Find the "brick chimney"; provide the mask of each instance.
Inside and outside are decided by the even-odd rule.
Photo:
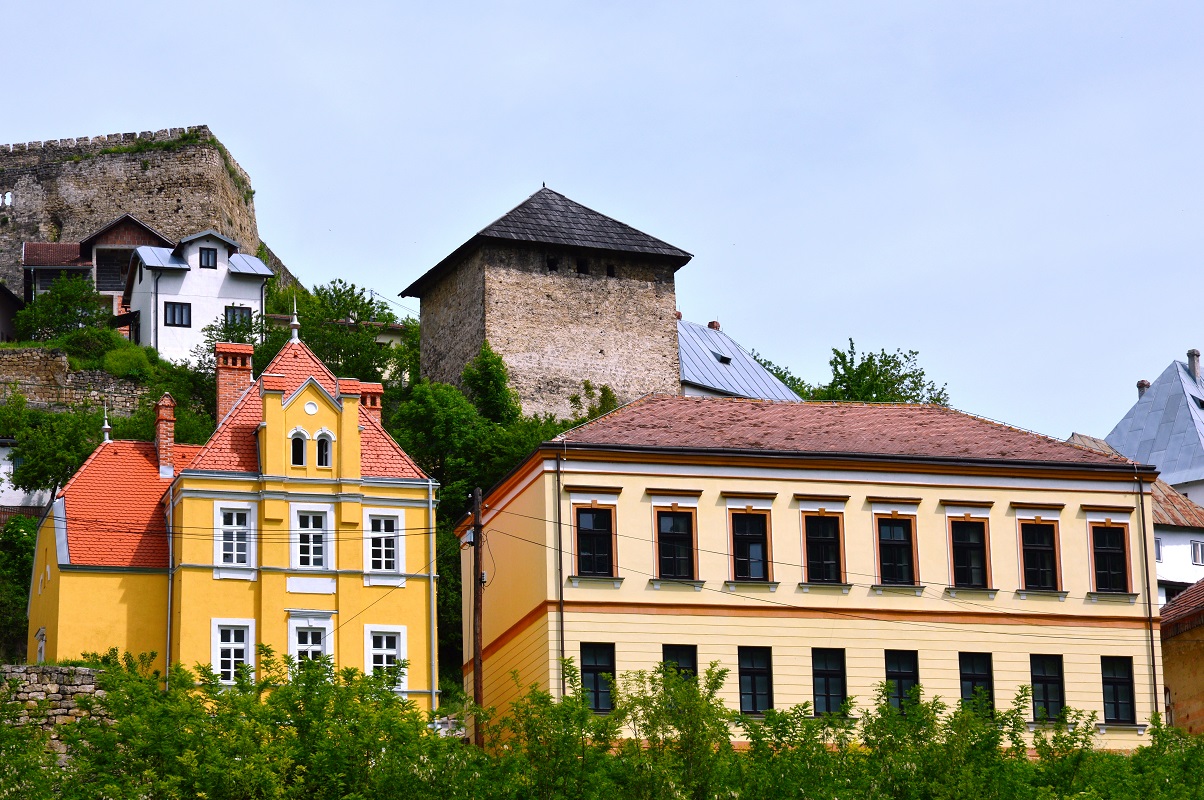
[[[227,414],[252,381],[252,361],[253,345],[247,344],[220,342],[215,345],[217,400],[217,421],[220,422]]]
[[[1145,393],[1151,385],[1149,381],[1142,379],[1137,382],[1136,386],[1137,386],[1139,400]]]
[[[176,404],[170,393],[165,393],[156,404],[156,418],[155,439],[160,478],[174,478],[174,428],[175,424],[174,409]]]
[[[1195,380],[1199,382],[1200,376],[1200,351],[1193,348],[1187,352],[1188,365],[1189,371]]]
[[[720,323],[714,319],[713,321],[708,322],[707,328],[718,331],[720,330]]]
[[[383,392],[383,386],[379,383],[361,383],[361,406],[377,423],[381,423],[381,404]]]

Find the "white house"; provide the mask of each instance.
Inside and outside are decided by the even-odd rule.
[[[187,360],[196,346],[203,342],[202,328],[220,318],[248,320],[263,310],[265,283],[272,273],[258,258],[240,253],[238,243],[210,229],[183,238],[174,248],[141,246],[134,251],[123,297],[133,317],[130,337],[135,343],[154,347],[162,357],[175,361]]]

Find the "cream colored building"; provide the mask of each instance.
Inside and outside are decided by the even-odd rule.
[[[904,689],[917,680],[927,692],[953,702],[979,685],[1002,707],[1026,684],[1034,685],[1033,725],[1064,705],[1096,713],[1106,747],[1139,745],[1161,691],[1151,507],[1152,468],[941,407],[773,402],[651,395],[546,443],[485,498],[484,684],[487,704],[503,708],[518,692],[510,675],[563,692],[559,658],[574,658],[595,707],[604,712],[609,701],[603,675],[650,668],[665,660],[700,669],[713,661],[730,670],[724,693],[730,707],[752,713],[809,702],[818,710],[835,709],[849,696],[864,708],[884,679]],[[471,547],[463,557],[466,643],[471,643]],[[471,657],[465,653],[465,686],[472,686]]]

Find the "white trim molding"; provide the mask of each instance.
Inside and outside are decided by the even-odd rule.
[[[257,509],[256,504],[248,502],[233,502],[215,501],[213,505],[214,511],[214,529],[213,578],[220,579],[255,580],[258,563]],[[237,513],[246,513],[247,547],[247,561],[245,565],[223,563],[223,539],[224,521],[223,516],[226,511]]]
[[[221,647],[220,636],[220,629],[224,627],[245,629],[244,653],[245,657],[245,662],[254,672],[256,661],[257,638],[256,633],[256,620],[252,618],[211,618],[211,657],[210,668],[212,672],[220,676],[220,651]],[[222,684],[233,684],[233,679],[221,679]]]
[[[287,654],[297,659],[298,649],[297,634],[300,629],[316,629],[322,631],[322,650],[324,656],[332,656],[335,651],[333,638],[334,634],[334,627],[332,617],[335,612],[327,610],[289,609],[288,614],[288,637]]]
[[[382,634],[397,634],[398,638],[397,650],[395,655],[398,662],[405,661],[408,656],[407,627],[387,624],[364,624],[364,631],[365,648],[364,653],[364,672],[369,675],[373,671],[372,658],[373,649],[372,637],[373,633]],[[402,670],[396,689],[403,697],[408,688],[408,668]]]
[[[337,546],[335,531],[334,503],[295,503],[289,503],[289,534],[290,568],[296,570],[333,570],[337,568],[336,556]],[[322,552],[323,563],[319,566],[310,565],[300,566],[300,517],[302,513],[324,513]]]
[[[397,587],[404,586],[406,582],[405,574],[406,570],[404,525],[405,517],[403,509],[365,506],[363,510],[363,586],[390,586]],[[394,520],[394,570],[372,570],[371,565],[371,541],[374,537],[371,528],[371,518],[390,519]]]

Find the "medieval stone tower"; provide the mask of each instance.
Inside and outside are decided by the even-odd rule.
[[[485,341],[505,360],[525,413],[571,416],[570,395],[581,393],[583,380],[611,387],[622,403],[649,392],[680,393],[680,383],[674,275],[692,255],[544,188],[460,246],[402,292],[402,296],[421,298],[421,366],[423,378],[457,384],[464,365],[476,355]]]
[[[261,250],[250,179],[205,125],[148,132],[0,145],[0,280],[19,296],[23,293],[22,242],[77,242],[128,212],[172,240],[210,227],[239,242],[244,252],[255,254]],[[264,261],[277,273],[293,279],[269,250]]]

